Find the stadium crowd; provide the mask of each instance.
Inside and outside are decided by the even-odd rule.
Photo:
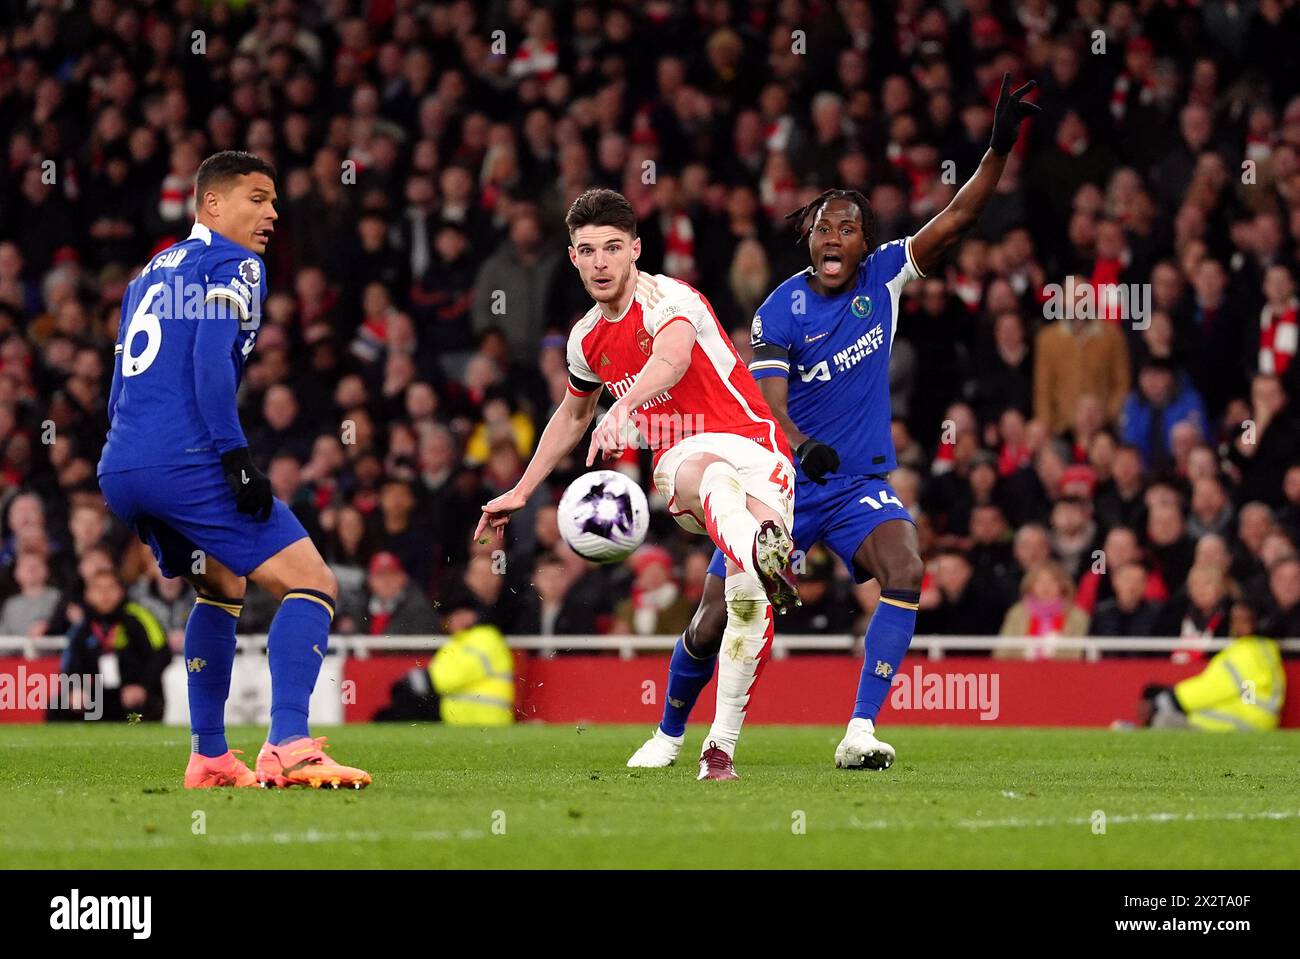
[[[678,632],[698,601],[709,554],[656,504],[649,543],[619,568],[591,568],[559,541],[554,501],[583,464],[574,456],[501,543],[471,544],[480,504],[514,484],[566,382],[565,333],[590,304],[566,258],[563,212],[578,192],[598,184],[624,191],[640,215],[641,269],[682,278],[704,292],[745,359],[753,311],[777,282],[808,265],[783,217],[829,186],[861,189],[872,201],[876,243],[909,235],[943,207],[983,155],[1001,74],[1038,81],[1043,116],[1030,124],[978,228],[945,269],[905,290],[891,361],[898,490],[917,522],[927,568],[917,632],[1020,635],[1227,635],[1229,601],[1242,596],[1260,611],[1264,636],[1300,636],[1300,362],[1295,361],[1300,329],[1300,5],[1292,0],[1242,2],[671,0],[542,2],[88,0],[7,0],[0,36],[0,478],[0,635],[60,634],[87,619],[87,585],[107,570],[177,643],[192,598],[106,510],[95,481],[123,287],[149,257],[190,232],[197,163],[216,149],[245,148],[277,165],[280,220],[266,257],[271,289],[239,399],[254,455],[319,544],[342,584],[337,632],[437,633],[446,609],[468,605],[508,633]],[[820,549],[810,550],[803,571],[804,606],[781,621],[784,632],[861,630],[875,600]],[[264,632],[276,606],[251,591],[239,629]],[[649,483],[649,450],[619,464]],[[1091,316],[1078,292],[1100,290]]]

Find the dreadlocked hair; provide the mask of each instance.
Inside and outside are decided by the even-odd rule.
[[[822,205],[831,200],[846,200],[857,206],[861,213],[865,247],[869,253],[874,247],[875,216],[870,203],[859,190],[831,189],[825,191],[808,204],[786,215],[785,219],[793,222],[798,232],[795,245],[802,245],[809,239],[813,223],[805,223]]]

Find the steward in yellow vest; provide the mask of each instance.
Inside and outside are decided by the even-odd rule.
[[[1255,635],[1257,618],[1254,609],[1238,601],[1230,610],[1230,633],[1234,638],[1228,646],[1213,656],[1203,671],[1170,687],[1149,687],[1144,695],[1144,705],[1150,708],[1150,725],[1154,727],[1187,727],[1216,732],[1273,730],[1277,728],[1285,695],[1286,679],[1279,648],[1274,640]]]
[[[453,634],[447,644],[438,650],[428,667],[431,682],[440,699],[441,719],[450,725],[481,726],[504,726],[514,723],[515,692],[512,654],[500,630],[490,624],[469,626]]]

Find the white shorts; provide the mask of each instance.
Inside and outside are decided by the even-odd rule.
[[[707,535],[703,517],[680,505],[675,499],[675,476],[685,458],[702,453],[708,453],[723,458],[736,469],[746,493],[778,513],[788,531],[793,530],[795,472],[791,462],[783,454],[771,451],[752,439],[731,433],[700,433],[685,438],[662,454],[655,468],[653,477],[656,488],[666,500],[670,511],[679,525],[691,533]]]

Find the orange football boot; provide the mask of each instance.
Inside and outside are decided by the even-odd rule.
[[[362,789],[371,783],[371,776],[365,771],[335,763],[324,752],[325,737],[304,737],[279,746],[266,742],[259,752],[256,765],[256,779],[263,788],[286,787],[296,785],[316,787]]]
[[[249,787],[258,785],[258,777],[235,754],[242,755],[241,750],[230,750],[218,757],[205,757],[196,753],[191,753],[184,779],[184,789],[221,787]]]

